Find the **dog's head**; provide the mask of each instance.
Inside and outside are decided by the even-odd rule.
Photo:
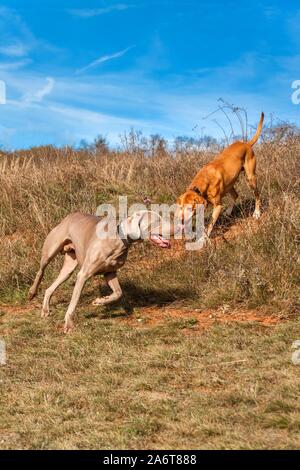
[[[163,227],[162,218],[156,212],[144,210],[140,210],[135,213],[121,223],[121,229],[124,235],[129,241],[134,242],[149,239],[153,244],[162,248],[170,248],[170,241],[163,236]]]
[[[177,206],[177,209],[175,213],[175,219],[180,223],[184,224],[184,219],[187,215],[192,216],[195,214],[197,205],[201,205],[207,206],[207,202],[205,198],[193,190],[188,190],[182,195],[178,198],[176,202]]]

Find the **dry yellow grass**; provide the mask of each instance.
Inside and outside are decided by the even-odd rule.
[[[30,151],[2,158],[0,162],[0,243],[0,296],[3,300],[23,297],[37,269],[41,245],[48,231],[68,213],[77,210],[93,213],[98,205],[103,202],[116,203],[118,195],[128,195],[129,202],[142,202],[145,193],[154,202],[174,202],[177,195],[183,191],[201,165],[211,157],[211,153],[199,152],[184,152],[174,156],[165,153],[147,157],[141,153],[99,153],[77,152],[69,148],[60,150],[49,147]],[[299,164],[300,139],[296,137],[280,142],[265,144],[257,148],[258,178],[262,192],[264,216],[255,232],[243,225],[241,236],[217,250],[212,246],[206,250],[200,263],[197,254],[188,254],[182,259],[168,263],[157,272],[147,272],[146,285],[165,287],[180,283],[183,288],[189,282],[197,300],[204,306],[218,305],[223,302],[241,302],[255,305],[276,304],[280,310],[286,304],[291,307],[297,303],[296,283],[299,273],[297,269],[298,260],[299,198]],[[241,198],[232,219],[222,218],[216,233],[225,233],[227,228],[248,218],[252,209],[253,197],[241,176],[238,188]],[[143,253],[144,248],[138,248],[137,253]],[[54,271],[50,266],[49,275]]]
[[[297,367],[291,363],[291,342],[299,337],[299,319],[271,328],[254,323],[218,325],[200,334],[193,333],[193,323],[183,325],[191,333],[187,335],[179,322],[171,320],[155,328],[135,328],[117,320],[118,311],[104,315],[99,312],[91,319],[91,306],[86,299],[79,312],[81,320],[74,334],[64,337],[58,328],[66,303],[61,304],[51,319],[46,322],[39,318],[37,308],[23,314],[11,314],[2,319],[0,334],[7,342],[8,364],[0,369],[1,389],[0,403],[1,409],[0,448],[5,449],[115,449],[189,449],[241,449],[300,448],[299,374]]]

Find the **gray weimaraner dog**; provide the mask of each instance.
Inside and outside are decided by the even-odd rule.
[[[107,283],[112,290],[112,294],[106,297],[96,299],[92,304],[97,305],[105,305],[118,300],[123,294],[117,278],[117,271],[126,261],[128,250],[133,242],[145,239],[149,239],[156,245],[162,248],[170,248],[170,241],[162,236],[162,221],[160,216],[155,212],[144,210],[140,210],[130,217],[121,222],[117,228],[117,232],[113,237],[102,234],[109,232],[110,222],[107,217],[102,218],[77,212],[69,215],[48,234],[43,246],[40,267],[29,293],[29,299],[33,298],[36,294],[46,268],[50,261],[59,253],[64,254],[64,264],[56,280],[46,291],[43,303],[42,318],[50,315],[50,299],[56,289],[71,276],[78,265],[80,267],[70,304],[66,313],[64,331],[69,332],[73,327],[73,316],[83,288],[87,280],[96,274],[104,274]]]

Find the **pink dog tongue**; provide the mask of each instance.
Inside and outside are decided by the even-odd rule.
[[[170,242],[166,239],[159,235],[154,235],[150,237],[151,241],[157,245],[163,248],[169,248],[170,246]]]

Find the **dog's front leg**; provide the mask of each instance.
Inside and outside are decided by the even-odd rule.
[[[214,206],[212,214],[212,218],[211,222],[208,227],[206,236],[209,238],[216,222],[219,217],[223,207],[221,204],[217,204],[219,205]]]
[[[105,305],[118,301],[122,296],[122,291],[117,277],[117,273],[115,272],[113,273],[106,273],[105,275],[105,279],[108,285],[111,289],[113,291],[111,295],[100,298],[95,299],[93,303],[93,305]]]
[[[233,201],[231,205],[228,208],[225,213],[225,215],[230,216],[231,216],[233,210],[235,206],[236,202],[238,198],[238,194],[234,187],[232,187],[229,192],[230,195]]]
[[[65,317],[65,321],[64,332],[66,333],[70,332],[73,328],[74,324],[73,323],[73,318],[75,311],[77,305],[83,288],[87,280],[89,279],[90,275],[88,275],[82,270],[80,271],[79,271],[73,292],[70,304],[66,313]]]

